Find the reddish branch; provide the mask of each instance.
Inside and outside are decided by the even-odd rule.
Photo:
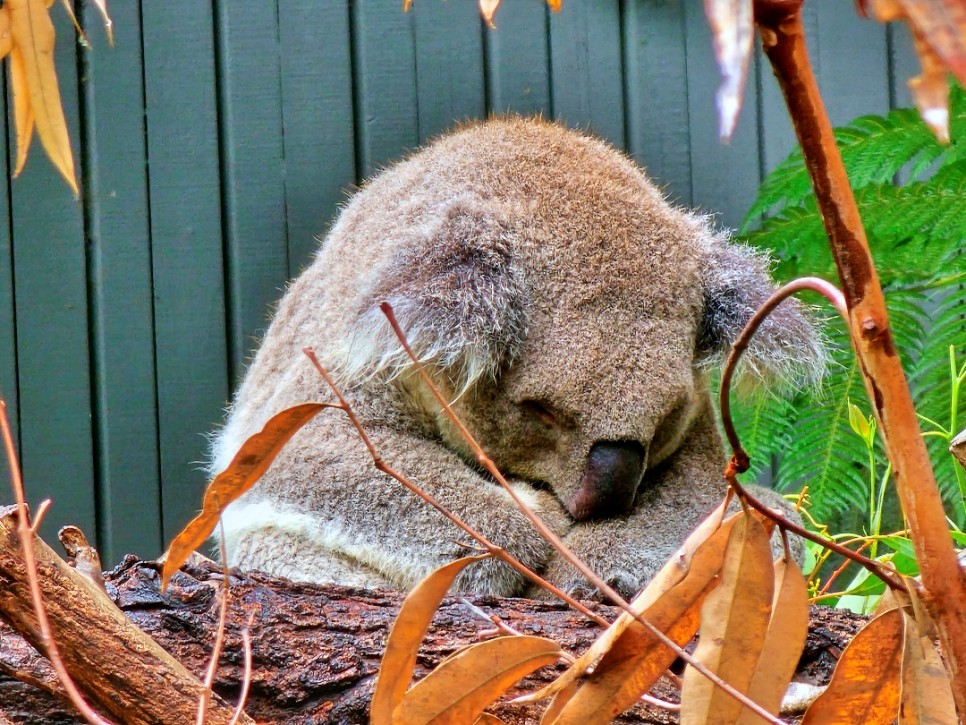
[[[904,515],[908,520],[924,586],[928,592],[927,605],[938,626],[959,715],[966,718],[966,576],[959,567],[949,534],[941,499],[890,328],[882,292],[853,195],[809,61],[801,15],[802,0],[754,0],[755,20],[761,31],[763,46],[782,88],[824,220],[848,309],[851,336],[867,391],[885,441]]]

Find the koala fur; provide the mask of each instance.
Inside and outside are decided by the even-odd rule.
[[[288,289],[213,446],[212,471],[224,469],[245,439],[283,408],[307,401],[334,399],[301,350],[310,345],[335,377],[385,460],[490,539],[570,592],[587,593],[582,580],[529,525],[505,492],[484,473],[421,382],[377,306],[389,300],[414,349],[468,427],[518,492],[578,555],[623,592],[631,593],[645,583],[722,495],[725,457],[713,417],[704,371],[725,352],[753,311],[772,291],[765,258],[711,230],[706,219],[673,207],[630,159],[598,140],[544,121],[510,117],[472,125],[445,136],[369,181],[343,209],[314,262]],[[430,507],[378,470],[344,414],[325,410],[293,437],[257,485],[224,513],[229,564],[305,581],[410,588],[432,570],[466,552],[464,535]],[[820,375],[824,354],[814,327],[798,304],[790,301],[765,323],[746,356],[745,374],[774,381]],[[505,595],[526,593],[528,582],[498,561],[470,567],[457,583],[464,590]]]

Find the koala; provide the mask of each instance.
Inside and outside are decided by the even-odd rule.
[[[622,593],[631,594],[647,581],[726,492],[722,472],[726,459],[715,423],[706,372],[720,360],[756,308],[773,290],[766,258],[713,230],[708,219],[672,206],[634,162],[601,140],[537,119],[506,117],[470,125],[442,137],[366,183],[343,208],[314,261],[288,288],[213,445],[212,471],[226,467],[245,439],[286,406],[334,397],[301,351],[310,345],[335,378],[384,460],[480,532],[569,593],[588,594],[588,585],[535,531],[502,488],[481,468],[416,372],[378,306],[388,300],[414,351],[453,408],[521,497],[585,561]],[[223,518],[229,564],[302,581],[407,589],[440,565],[467,553],[465,536],[435,510],[378,469],[345,414],[326,409],[294,435],[255,487],[227,508]],[[806,383],[821,373],[824,348],[807,311],[795,302],[786,302],[766,321],[746,354],[745,377]],[[456,583],[461,590],[500,595],[530,594],[529,582],[499,560],[488,560],[467,569]]]

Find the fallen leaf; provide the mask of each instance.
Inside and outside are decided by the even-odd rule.
[[[5,6],[10,8],[12,38],[22,57],[27,87],[38,135],[48,156],[76,195],[78,191],[68,131],[61,100],[54,62],[55,30],[43,0],[6,0]]]
[[[11,50],[9,67],[14,107],[14,122],[16,133],[17,150],[13,178],[19,176],[26,161],[28,149],[32,138],[34,125],[34,114],[30,102],[22,56],[16,46]]]
[[[747,693],[761,654],[769,624],[774,586],[774,567],[767,534],[763,526],[748,513],[742,515],[730,534],[724,557],[720,584],[708,596],[701,610],[700,639],[693,657],[739,692]],[[684,674],[681,696],[682,707],[680,721],[682,725],[701,725],[712,722],[730,723],[737,721],[744,706],[693,667],[687,667]]]
[[[827,690],[815,700],[805,713],[801,725],[829,725],[835,723],[861,723],[865,725],[891,725],[895,720],[899,705],[899,666],[903,640],[902,633],[902,616],[899,609],[890,609],[872,620],[856,635],[843,652]]]
[[[166,586],[173,573],[178,570],[191,552],[201,545],[214,529],[223,510],[252,486],[268,468],[285,443],[306,423],[321,410],[330,405],[323,403],[306,403],[283,410],[268,420],[262,430],[247,439],[226,469],[213,479],[205,491],[202,512],[186,525],[169,546],[162,571],[162,591]]]
[[[414,725],[454,723],[472,723],[484,709],[520,679],[542,667],[556,662],[562,653],[558,644],[551,639],[522,635],[496,638],[473,645],[443,663],[406,693],[393,715],[393,722],[402,725]]]
[[[901,692],[898,721],[899,725],[944,725],[957,722],[956,710],[949,678],[938,652],[931,638],[921,636],[916,620],[908,611],[902,610],[904,637],[901,671]]]
[[[705,13],[712,31],[714,53],[723,80],[716,94],[716,102],[719,119],[719,137],[724,140],[732,136],[741,107],[744,89],[753,46],[754,34],[753,0],[705,0]]]
[[[747,693],[750,698],[771,713],[777,715],[784,695],[795,672],[806,641],[809,621],[809,606],[807,584],[796,562],[783,556],[774,563],[775,589],[768,629],[758,662]],[[761,718],[745,707],[736,725],[753,725],[761,722]]]
[[[560,12],[562,7],[562,0],[547,0],[548,5],[553,12]]]
[[[466,557],[449,563],[433,572],[425,578],[407,595],[393,625],[387,640],[370,708],[370,722],[374,725],[387,725],[393,721],[393,712],[400,703],[412,680],[419,647],[442,600],[458,574],[468,565],[485,559],[488,555]]]

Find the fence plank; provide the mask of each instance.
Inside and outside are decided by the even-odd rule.
[[[551,107],[549,56],[547,36],[547,8],[540,2],[502,3],[495,17],[496,30],[488,30],[485,35],[485,47],[489,112],[497,114],[512,112],[522,114],[549,114]]]
[[[281,61],[282,115],[285,158],[285,189],[289,259],[288,275],[294,276],[307,265],[317,247],[316,236],[323,233],[356,177],[355,140],[353,110],[349,11],[346,3],[331,3],[314,0],[287,0],[278,6]],[[319,43],[319,36],[324,28],[325,42]]]
[[[15,446],[19,452],[19,404],[17,370],[17,347],[14,296],[14,262],[10,223],[0,223],[0,398],[4,399]],[[7,162],[8,154],[0,154],[0,220],[10,220],[10,172]],[[7,138],[6,107],[6,96],[0,103],[0,138]],[[2,463],[0,468],[6,467],[6,463]]]
[[[916,53],[910,30],[905,23],[893,22],[888,25],[887,30],[891,84],[890,103],[893,108],[902,108],[915,107],[907,82],[921,73],[921,66]]]
[[[485,118],[485,94],[483,64],[483,38],[478,7],[473,2],[416,2],[411,11],[414,17],[419,139],[421,143],[445,130],[452,128],[456,121]]]
[[[682,0],[665,0],[653,2],[633,2],[624,5],[624,44],[627,97],[627,148],[653,179],[667,191],[671,199],[678,203],[688,205],[692,202],[687,64]]]
[[[602,0],[594,3],[572,3],[566,8],[566,12],[550,13],[550,45],[552,76],[553,115],[571,126],[588,129],[609,140],[617,147],[623,148],[625,144],[623,71],[622,67],[620,21],[620,0]]]
[[[100,29],[100,17],[91,4],[83,7],[83,19],[96,48],[80,55],[84,69],[86,201],[90,255],[91,333],[96,430],[100,553],[105,565],[132,551],[151,558],[162,551],[159,469],[155,391],[155,369],[151,266],[147,190],[140,20],[139,5],[119,3],[111,9],[115,30],[115,46],[110,49]]]
[[[226,329],[224,301],[221,211],[212,11],[210,4],[187,0],[142,4],[151,221],[160,453],[161,458],[163,531],[168,540],[198,508],[206,476],[199,465],[206,457],[205,433],[219,421],[228,394]]]
[[[55,502],[40,531],[47,539],[55,538],[57,529],[70,522],[79,526],[92,538],[96,533],[91,398],[88,341],[88,307],[84,223],[81,205],[54,169],[35,138],[23,175],[12,183],[12,210],[22,466],[29,499],[33,505],[45,497]],[[58,36],[55,52],[56,68],[77,168],[80,169],[75,31],[63,11],[52,12]]]
[[[352,4],[353,26],[354,69],[356,86],[357,127],[359,170],[362,177],[370,176],[381,167],[400,157],[404,150],[415,148],[419,143],[413,15],[401,13],[399,0],[370,0],[369,2]]]
[[[758,99],[753,66],[743,96],[743,105],[734,134],[727,144],[720,141],[716,94],[721,82],[721,75],[714,58],[711,33],[701,4],[687,3],[685,12],[687,47],[687,86],[689,110],[692,205],[705,212],[715,213],[717,222],[724,226],[737,228],[755,197],[759,184],[760,168],[757,115]]]
[[[274,2],[249,3],[217,2],[218,47],[219,133],[221,139],[224,218],[228,277],[229,345],[232,381],[239,381],[254,348],[266,331],[270,306],[280,295],[288,275],[287,248],[285,242],[285,212],[278,13]]]

